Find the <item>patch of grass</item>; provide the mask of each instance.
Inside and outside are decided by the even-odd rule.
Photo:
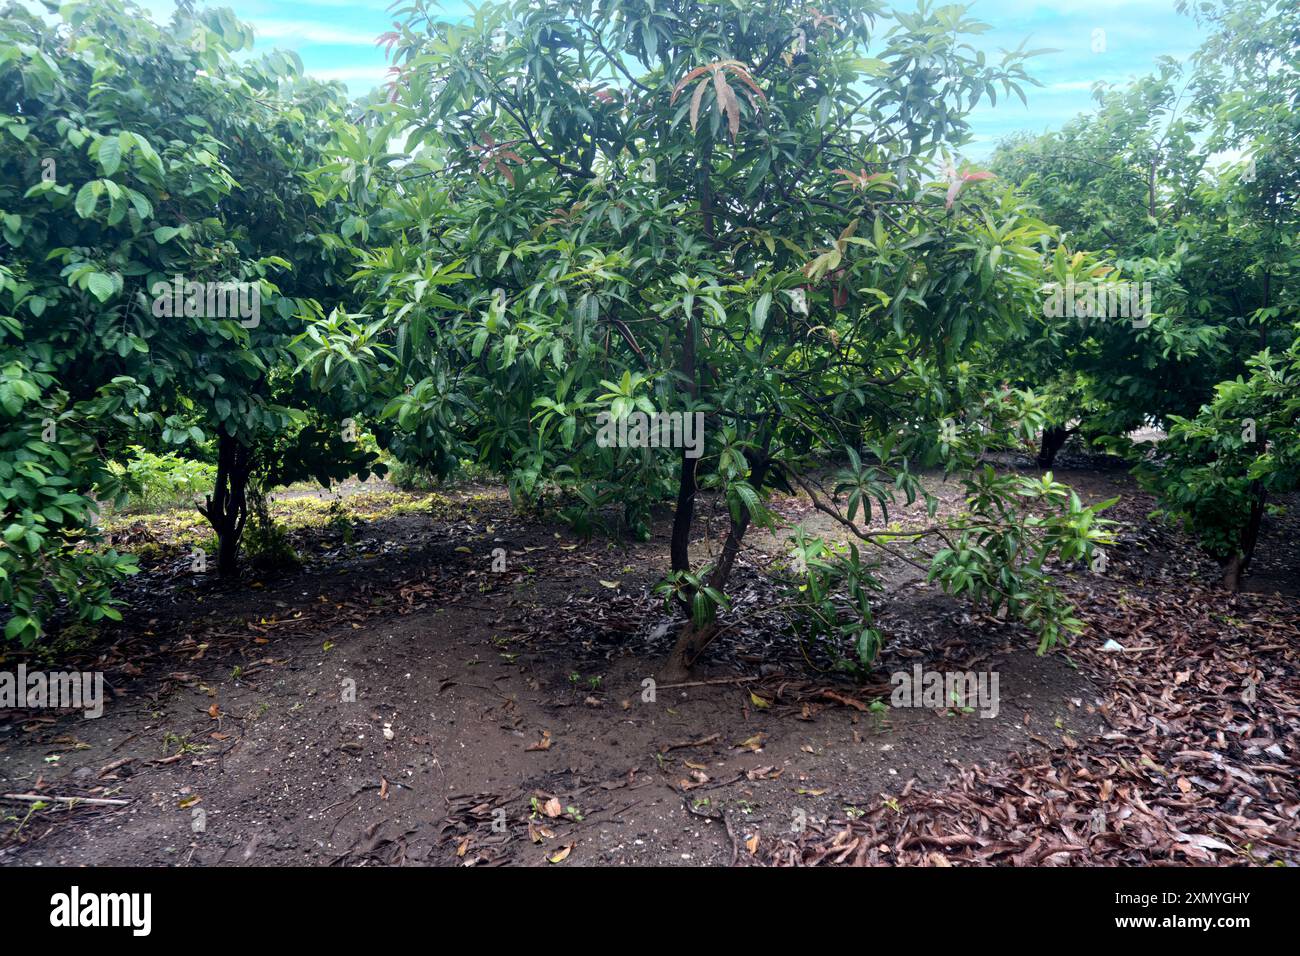
[[[331,530],[341,534],[346,541],[358,522],[368,523],[405,514],[427,514],[437,518],[463,514],[474,507],[474,501],[463,503],[438,493],[414,494],[390,491],[360,492],[345,498],[320,498],[312,496],[272,499],[268,502],[267,511],[270,522],[266,529],[258,531],[258,522],[250,521],[243,543],[245,553],[250,557],[289,559],[293,550],[287,539],[289,534],[308,529]],[[177,509],[145,513],[120,513],[106,517],[105,528],[111,534],[125,534],[139,543],[126,544],[124,548],[150,561],[163,557],[168,550],[187,551],[196,546],[215,554],[216,540],[206,520],[194,510]],[[476,496],[485,504],[493,501],[490,495]]]

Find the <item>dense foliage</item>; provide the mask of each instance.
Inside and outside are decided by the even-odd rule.
[[[0,597],[11,607],[6,636],[32,642],[49,614],[59,606],[84,619],[116,618],[109,586],[133,569],[131,557],[97,547],[100,503],[119,499],[131,479],[108,468],[134,444],[198,454],[214,444],[217,483],[202,508],[220,539],[219,567],[230,574],[246,516],[246,487],[259,462],[255,446],[282,439],[297,444],[311,418],[342,419],[348,397],[316,393],[292,374],[296,363],[294,340],[306,322],[342,296],[350,261],[330,230],[334,214],[315,200],[306,173],[315,168],[345,105],[337,90],[303,78],[300,64],[289,53],[237,60],[253,36],[225,10],[194,15],[181,10],[162,28],[136,8],[110,1],[62,4],[59,19],[37,17],[15,3],[5,7],[0,36],[0,197],[5,251],[0,268],[0,413],[3,429],[0,476],[6,519],[0,558]],[[307,473],[327,479],[364,465],[334,446],[328,455],[303,449]],[[217,309],[197,284],[240,283],[240,294]]]
[[[1295,106],[1300,102],[1300,21],[1293,6],[1261,2],[1194,5],[1195,14],[1212,29],[1211,37],[1188,67],[1164,60],[1158,72],[1121,89],[1097,88],[1098,110],[1041,137],[1019,137],[1000,146],[992,168],[1017,183],[1044,217],[1060,227],[1067,244],[1096,253],[1118,277],[1152,282],[1154,308],[1141,322],[1058,318],[1046,320],[1029,345],[1030,364],[1016,354],[1013,367],[1045,396],[1056,427],[1045,429],[1040,464],[1047,465],[1068,434],[1077,431],[1098,444],[1132,454],[1146,483],[1161,496],[1163,510],[1187,526],[1225,566],[1225,584],[1236,588],[1255,548],[1267,494],[1295,487],[1284,467],[1262,482],[1234,435],[1250,431],[1249,445],[1267,458],[1293,440],[1294,423],[1265,399],[1260,375],[1295,340],[1300,139]],[[1174,439],[1154,451],[1126,448],[1130,432],[1145,425],[1169,428]],[[1220,420],[1229,406],[1240,416],[1233,422]],[[1207,440],[1206,428],[1221,433],[1221,440]],[[1261,423],[1252,432],[1244,420]]]
[[[766,502],[773,491],[800,491],[854,543],[844,546],[794,529],[788,598],[809,631],[833,639],[849,667],[870,667],[883,640],[872,611],[881,555],[901,553],[946,591],[1005,610],[1049,647],[1081,627],[1044,570],[1051,561],[1083,562],[1107,539],[1106,521],[1054,479],[995,472],[983,453],[1042,438],[1045,467],[1070,432],[1133,454],[1147,483],[1237,579],[1249,563],[1267,495],[1294,489],[1296,105],[1295,12],[1258,0],[1245,20],[1227,6],[1198,5],[1214,36],[1195,62],[1098,95],[1098,111],[1047,135],[1004,143],[987,171],[960,161],[972,109],[1033,92],[1023,47],[990,59],[970,42],[986,29],[960,5],[889,9],[873,0],[834,0],[816,9],[788,0],[509,0],[451,20],[411,0],[382,39],[392,63],[390,86],[350,105],[336,87],[308,80],[292,54],[248,55],[253,36],[227,12],[180,8],[165,27],[120,0],[85,0],[44,19],[10,4],[0,31],[0,390],[1,598],[11,608],[5,635],[30,643],[53,616],[116,617],[111,585],[133,571],[132,558],[104,547],[96,526],[100,502],[120,502],[148,461],[179,453],[213,469],[201,509],[219,538],[218,569],[234,575],[244,522],[274,486],[368,474],[377,467],[362,427],[411,475],[444,476],[465,458],[503,476],[518,507],[553,511],[581,531],[648,535],[653,506],[674,503],[670,562],[658,591],[681,610],[682,628],[668,671],[686,669],[719,632],[733,569],[751,526],[776,527]],[[1115,282],[1151,285],[1155,305],[1131,319],[1048,307],[1063,289]],[[939,468],[963,484],[965,511],[940,518],[919,473]],[[722,502],[730,521],[706,554],[695,526],[702,495]],[[1128,448],[1127,434],[1146,423],[1171,429],[1157,453]],[[891,509],[922,499],[929,519],[911,528],[891,520]],[[212,313],[224,282],[248,295]]]
[[[372,173],[341,188],[388,241],[364,252],[358,278],[369,295],[364,315],[324,331],[307,367],[327,382],[352,376],[393,396],[385,412],[418,441],[469,448],[506,475],[516,498],[536,498],[552,487],[575,524],[590,528],[615,503],[630,530],[644,534],[650,505],[676,493],[670,573],[662,588],[691,612],[673,663],[685,667],[710,639],[741,542],[751,523],[768,523],[767,490],[801,484],[871,547],[872,505],[923,494],[914,466],[972,463],[979,442],[995,442],[1036,415],[1031,394],[997,392],[998,416],[977,414],[996,388],[965,360],[977,344],[1019,334],[1037,306],[1047,226],[1026,213],[1013,193],[980,185],[988,174],[951,168],[971,105],[1025,85],[1022,51],[990,64],[962,41],[983,27],[952,6],[891,18],[871,3],[839,3],[811,12],[798,5],[590,2],[536,5],[521,2],[482,9],[472,24],[437,23],[418,2],[388,40],[396,70],[387,121],[347,145],[342,160]],[[1070,511],[1057,484],[1026,490],[1007,480],[980,477],[969,488],[976,509],[933,554],[932,574],[951,590],[1006,604],[1051,640],[1075,623],[1047,590],[1040,563],[1052,552],[1081,557],[1099,532],[1089,509]],[[602,442],[598,423],[639,413],[702,416],[701,449]],[[697,494],[719,493],[730,510],[730,528],[717,554],[702,562],[689,553]],[[861,589],[850,603],[816,609],[853,637],[860,663],[870,664],[879,642]],[[414,158],[376,198],[375,146],[405,130]],[[857,586],[880,586],[857,551],[804,542],[821,555],[809,573],[833,566]],[[818,456],[849,454],[854,469],[827,493],[802,477]],[[344,362],[361,340],[375,343],[362,362]],[[1028,502],[1053,506],[1050,517],[1029,519]],[[962,441],[940,440],[960,420]]]

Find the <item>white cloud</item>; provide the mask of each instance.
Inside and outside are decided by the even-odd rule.
[[[335,7],[358,8],[381,11],[386,10],[391,4],[391,0],[311,0],[311,5],[319,7]]]
[[[296,20],[292,21],[278,20],[254,19],[252,24],[259,39],[284,40],[290,39],[312,43],[358,45],[373,45],[376,37],[360,31],[336,28],[312,21]]]
[[[1001,20],[1011,16],[1023,16],[1047,12],[1056,17],[1097,16],[1112,13],[1172,13],[1174,9],[1174,0],[1051,0],[1050,4],[1039,0],[981,0],[973,5],[973,15],[984,20]]]
[[[306,68],[305,72],[313,78],[324,81],[341,81],[347,83],[378,85],[386,80],[386,67],[382,65],[372,66],[354,66],[323,68]]]
[[[1125,82],[1123,77],[1099,77],[1095,80],[1079,80],[1048,83],[1042,87],[1031,90],[1027,95],[1038,96],[1057,94],[1067,94],[1081,92],[1090,93],[1093,88],[1095,82],[1101,81],[1115,84]]]

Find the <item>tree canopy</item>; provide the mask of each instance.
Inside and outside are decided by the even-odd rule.
[[[872,613],[878,558],[905,540],[921,573],[948,591],[1011,613],[1049,648],[1081,627],[1052,582],[1052,563],[1086,561],[1109,540],[1108,522],[1055,478],[994,470],[985,453],[1042,438],[1044,467],[1071,432],[1130,455],[1169,515],[1188,524],[1236,580],[1249,562],[1266,497],[1295,487],[1296,15],[1271,3],[1196,7],[1213,34],[1194,62],[1097,94],[1098,109],[1051,133],[1004,142],[987,169],[962,161],[974,109],[1032,95],[1032,49],[987,56],[971,42],[988,28],[963,7],[920,2],[911,12],[868,0],[834,0],[815,9],[789,0],[512,0],[448,19],[423,0],[402,3],[382,41],[391,65],[388,87],[350,104],[337,86],[308,79],[294,54],[251,55],[252,32],[228,11],[181,7],[164,27],[121,0],[70,1],[46,19],[10,3],[0,33],[0,236],[0,489],[4,502],[0,597],[11,608],[5,636],[31,644],[49,619],[118,617],[111,586],[133,571],[132,558],[104,545],[96,513],[131,490],[109,463],[137,444],[213,460],[217,487],[199,506],[218,537],[218,570],[234,576],[250,500],[297,480],[329,481],[380,471],[376,451],[443,476],[467,458],[503,476],[518,508],[554,511],[582,531],[648,534],[653,507],[673,504],[671,554],[659,590],[683,615],[668,673],[681,673],[718,634],[737,557],[752,527],[775,528],[767,502],[774,492],[802,492],[850,544],[795,530],[787,586],[807,628],[841,643],[844,667],[870,668],[883,640]],[[1149,285],[1155,304],[1130,320],[1049,307],[1053,295],[1096,283]],[[919,474],[937,467],[962,482],[965,512],[941,521]],[[715,554],[701,551],[695,517],[705,496],[725,506],[729,527]],[[1170,429],[1158,452],[1133,447],[1128,434],[1146,423]],[[889,510],[921,498],[931,521],[898,529]],[[358,421],[378,445],[358,442]]]

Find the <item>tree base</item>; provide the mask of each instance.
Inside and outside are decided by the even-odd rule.
[[[1241,555],[1236,555],[1223,562],[1223,572],[1221,583],[1226,590],[1233,592],[1240,592],[1245,568],[1245,562]]]
[[[676,643],[663,664],[659,669],[658,678],[661,682],[679,682],[689,678],[694,664],[705,647],[717,632],[716,622],[710,622],[698,629],[692,622],[687,622],[680,631]]]

